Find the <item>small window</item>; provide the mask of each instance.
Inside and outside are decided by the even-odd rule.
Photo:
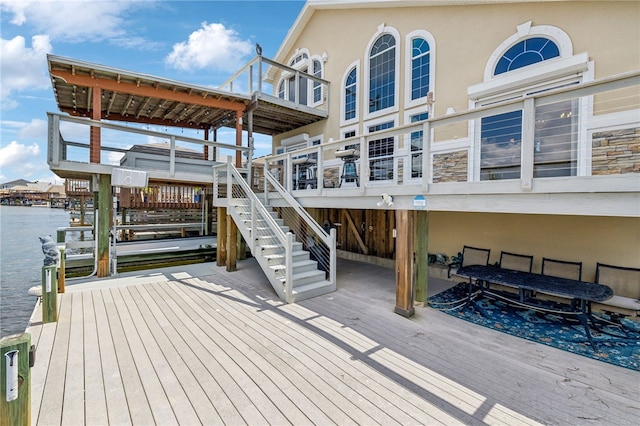
[[[277,94],[278,98],[283,99],[285,99],[285,80],[281,81],[278,87],[278,92]]]
[[[354,137],[356,136],[356,132],[355,130],[351,130],[351,131],[344,132],[343,137],[345,139],[349,138]]]
[[[369,82],[369,113],[385,109],[395,105],[395,82],[396,40],[391,34],[384,34],[376,40],[371,49],[369,57],[369,69],[370,73]]]
[[[498,75],[504,73],[553,58],[560,56],[559,48],[554,42],[547,38],[543,37],[533,37],[519,42],[507,50],[497,63],[494,71],[494,75]]]

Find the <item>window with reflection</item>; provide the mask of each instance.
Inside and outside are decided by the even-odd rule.
[[[422,167],[423,145],[423,132],[421,129],[420,131],[412,132],[410,136],[411,142],[411,178],[418,178],[422,177]],[[409,122],[414,123],[428,119],[428,112],[423,112],[423,113],[412,115]]]
[[[369,89],[369,113],[385,109],[395,105],[395,71],[396,49],[396,40],[391,34],[384,34],[376,40],[371,49],[369,57],[369,70],[370,74]]]
[[[576,131],[577,101],[564,101],[559,103],[536,107],[534,150],[534,177],[551,177],[576,175],[576,148],[577,142]],[[521,168],[522,112],[520,110],[483,118],[481,122],[481,163],[480,180],[509,179],[517,179],[521,177]],[[495,65],[494,77],[560,56],[560,51],[555,42],[545,37],[532,37],[518,42],[505,51]],[[520,95],[521,96],[541,90],[549,90],[559,86],[551,83],[543,88],[525,88]]]
[[[392,180],[394,176],[394,156],[395,137],[386,137],[379,139],[369,141],[368,149],[370,176],[370,181]],[[392,121],[368,127],[369,133],[380,131],[394,127],[394,122]]]
[[[426,40],[422,38],[414,38],[412,41],[411,77],[411,99],[413,100],[426,97],[429,90],[430,47]]]
[[[350,120],[356,117],[357,88],[357,71],[355,67],[349,72],[345,84],[345,95],[344,102],[345,107],[344,109],[345,113],[344,120]]]

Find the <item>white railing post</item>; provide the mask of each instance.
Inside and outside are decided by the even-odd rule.
[[[53,115],[48,112],[49,118],[49,140],[52,142],[51,147],[52,151],[50,157],[51,165],[59,165],[60,161],[60,121],[60,117],[57,115]]]
[[[330,231],[330,254],[329,252],[330,260],[329,258],[330,264],[330,281],[332,285],[336,285],[337,283],[336,279],[337,265],[336,253],[337,247],[337,234],[335,228],[331,228]]]
[[[233,172],[231,160],[231,156],[230,155],[227,159],[227,206],[232,206],[231,202],[233,197],[232,189],[233,189],[232,181],[233,183]]]
[[[422,189],[424,193],[428,192],[432,166],[430,151],[431,145],[431,126],[430,122],[426,121],[423,125],[422,162]]]
[[[169,172],[171,176],[175,176],[175,158],[176,140],[175,136],[172,135],[170,138],[170,151]]]
[[[257,220],[256,201],[253,197],[251,200],[251,230],[250,234],[251,240],[251,249],[252,253],[253,253],[256,247],[256,241],[257,237],[256,228]]]
[[[524,101],[524,105],[522,115],[522,130],[521,153],[521,188],[526,191],[532,191],[532,184],[534,168],[534,152],[535,144],[534,140],[535,136],[535,102],[534,98],[526,98]]]
[[[317,192],[319,196],[322,192],[324,184],[324,180],[323,175],[324,177],[323,168],[322,149],[319,144],[316,150],[317,154],[316,163],[316,172]]]
[[[286,235],[285,258],[286,271],[285,282],[285,290],[287,304],[292,302],[292,296],[293,282],[292,284],[293,274],[292,249],[293,244],[294,234],[288,231]]]
[[[365,136],[361,136],[359,144],[360,148],[360,155],[359,159],[360,163],[360,171],[359,169],[360,177],[360,193],[363,194],[365,193],[365,186],[368,185],[369,179],[369,160],[367,146],[367,140]]]

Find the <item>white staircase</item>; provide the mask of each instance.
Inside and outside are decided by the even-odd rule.
[[[228,163],[225,175],[227,190],[227,214],[232,217],[254,256],[260,265],[281,300],[290,303],[332,292],[336,290],[335,271],[335,234],[327,234],[286,191],[282,190],[288,197],[279,197],[280,205],[284,202],[285,206],[275,209],[265,205],[251,189],[235,167]],[[285,223],[285,218],[287,222],[296,224],[297,229],[291,229]],[[219,168],[215,176],[220,178]]]

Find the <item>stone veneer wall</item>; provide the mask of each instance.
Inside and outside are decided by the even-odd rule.
[[[636,173],[640,173],[640,127],[626,129],[616,130],[594,133],[592,140],[592,175],[602,175]]]
[[[469,179],[467,173],[468,167],[468,150],[462,150],[441,154],[434,154],[433,159],[433,183],[452,182],[465,182]]]

